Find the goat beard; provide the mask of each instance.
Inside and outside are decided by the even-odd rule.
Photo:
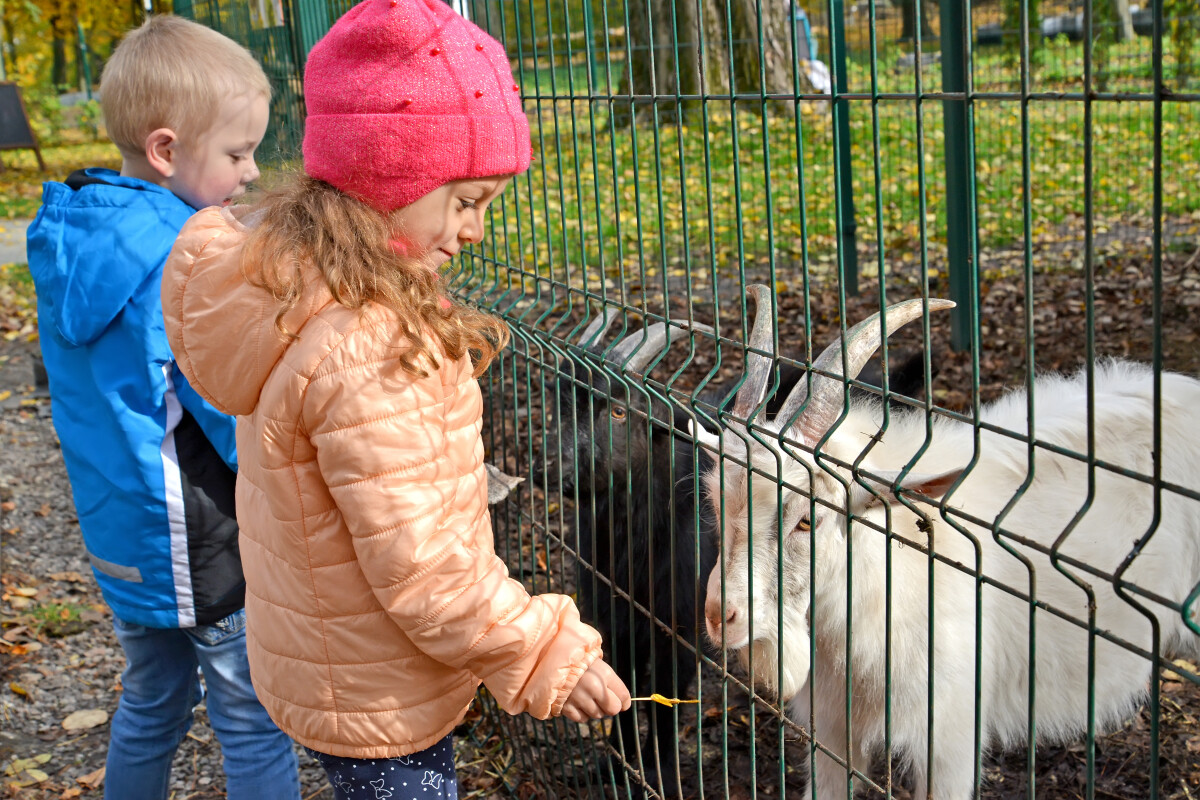
[[[783,702],[790,700],[801,690],[808,680],[810,661],[808,631],[788,631],[785,623],[784,635],[788,640],[787,649],[783,654],[781,670],[779,643],[768,639],[756,639],[751,646],[744,647],[738,651],[740,661],[756,685]]]

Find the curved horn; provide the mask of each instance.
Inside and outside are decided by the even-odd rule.
[[[771,305],[772,291],[767,285],[755,284],[746,288],[755,300],[755,316],[746,351],[743,383],[734,400],[733,413],[738,418],[747,419],[752,411],[761,401],[771,374],[773,358],[754,352],[750,348],[767,352],[773,352],[774,317]]]
[[[844,380],[817,373],[824,372],[837,376],[841,374],[843,341],[840,336],[823,351],[813,363],[811,375],[813,390],[810,400],[806,380],[798,383],[780,409],[775,419],[786,422],[808,399],[808,405],[791,429],[807,442],[813,443],[823,436],[842,413]],[[878,312],[856,325],[847,332],[844,345],[848,377],[854,379],[882,344],[882,329]],[[924,303],[922,299],[913,299],[889,307],[886,311],[886,321],[889,334],[923,315]],[[928,305],[930,312],[955,307],[954,301],[930,298]]]
[[[693,329],[713,333],[713,327],[700,323],[690,323],[685,327],[663,323],[655,323],[644,330],[631,334],[615,345],[609,353],[607,360],[621,367],[626,371],[640,373],[644,371],[647,365],[668,348],[673,341]]]
[[[616,312],[611,310],[606,306],[602,306],[599,314],[585,329],[579,341],[581,347],[590,352],[599,352],[602,348],[601,344],[608,329],[618,316]]]

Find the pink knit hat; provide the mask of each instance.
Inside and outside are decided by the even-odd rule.
[[[305,171],[385,213],[403,207],[451,180],[521,173],[529,167],[531,154],[529,127],[503,45],[455,12],[442,0],[365,0],[347,12],[311,50],[305,70],[306,127],[303,145]]]

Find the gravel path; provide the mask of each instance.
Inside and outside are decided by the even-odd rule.
[[[0,659],[0,763],[6,795],[30,799],[102,797],[100,783],[107,747],[108,723],[117,705],[124,659],[111,629],[111,616],[92,577],[79,532],[68,483],[44,391],[35,389],[32,366],[36,345],[0,340],[0,573],[4,584],[0,603]],[[201,705],[189,735],[179,749],[172,775],[172,799],[211,800],[225,797],[219,749]],[[322,771],[301,752],[302,797],[308,800],[333,797]],[[104,719],[93,727],[68,730],[63,722],[82,710]]]

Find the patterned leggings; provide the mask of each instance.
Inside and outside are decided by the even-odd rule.
[[[324,754],[305,748],[309,755],[319,762],[326,772],[334,791],[335,800],[458,800],[452,735],[447,735],[444,739],[425,750],[405,756],[383,759],[362,759],[346,758]]]

